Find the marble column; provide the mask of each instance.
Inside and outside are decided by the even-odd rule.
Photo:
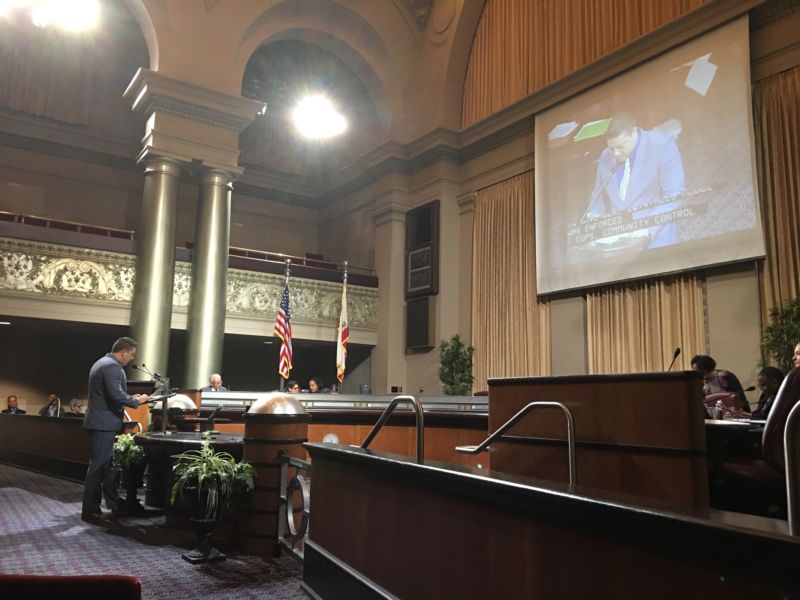
[[[166,374],[168,357],[174,283],[176,215],[180,167],[178,162],[167,158],[153,157],[146,161],[143,198],[140,221],[136,234],[136,277],[131,309],[131,334],[139,343],[136,362],[146,364],[150,371]],[[150,379],[149,375],[139,371],[132,370],[129,377],[134,380]]]
[[[192,275],[191,292],[187,322],[187,342],[185,387],[191,389],[207,386],[210,373],[221,372],[226,308],[228,255],[229,249],[231,201],[233,174],[218,169],[208,169],[203,175],[200,186],[200,194],[192,259]]]
[[[408,209],[404,195],[397,195],[378,207],[373,214],[375,226],[375,269],[379,279],[378,298],[378,342],[372,353],[372,386],[374,394],[390,394],[392,386],[406,388],[406,368],[404,319],[405,307],[405,216]]]

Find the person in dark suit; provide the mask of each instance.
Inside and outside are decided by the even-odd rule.
[[[80,399],[72,398],[69,403],[69,410],[64,412],[63,417],[68,418],[76,418],[83,419],[85,414],[81,411],[83,403]]]
[[[116,435],[121,431],[125,406],[136,407],[148,401],[150,396],[137,394],[133,396],[127,393],[127,381],[124,368],[135,356],[138,344],[130,337],[122,337],[115,341],[110,352],[95,362],[89,371],[88,390],[88,407],[84,420],[83,427],[89,431],[91,439],[91,456],[89,468],[87,472],[82,507],[82,519],[92,523],[102,518],[101,497],[105,498],[106,505],[114,514],[121,510],[120,501],[115,488],[112,466],[113,447]]]
[[[621,113],[613,117],[606,132],[606,148],[602,151],[598,160],[595,183],[585,217],[590,219],[608,216],[624,211],[629,211],[633,219],[645,219],[669,212],[680,207],[677,198],[685,192],[685,181],[682,159],[674,136],[655,130],[642,130],[630,114]],[[674,222],[631,232],[628,237],[641,237],[647,244],[649,249],[677,243],[677,236]]]
[[[767,419],[784,377],[783,373],[780,369],[773,367],[765,367],[757,374],[757,386],[762,392],[756,409],[751,416],[752,419]]]
[[[7,397],[7,409],[3,410],[2,413],[9,414],[26,414],[26,411],[18,408],[17,404],[18,402],[17,396],[12,394]]]
[[[228,390],[226,387],[222,386],[222,380],[220,375],[214,372],[209,378],[209,386],[203,387],[200,391],[212,391],[227,392]]]

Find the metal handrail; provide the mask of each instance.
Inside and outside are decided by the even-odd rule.
[[[790,533],[795,536],[800,535],[800,482],[800,463],[797,459],[800,452],[800,401],[794,405],[788,416],[784,431],[784,457],[786,473],[787,508],[788,525]]]
[[[577,484],[575,457],[575,439],[574,420],[571,411],[562,403],[550,401],[539,401],[530,403],[524,407],[513,416],[479,445],[458,446],[454,449],[459,453],[468,454],[477,454],[486,450],[494,440],[503,436],[503,434],[530,412],[536,408],[558,408],[562,410],[566,418],[567,425],[568,458],[569,466],[569,482],[571,486]]]
[[[360,447],[366,449],[394,411],[397,405],[401,402],[407,402],[411,404],[414,410],[416,417],[416,460],[418,464],[423,464],[424,458],[424,418],[422,405],[416,397],[408,395],[395,397],[384,411]]]

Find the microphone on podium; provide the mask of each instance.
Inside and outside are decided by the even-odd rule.
[[[156,380],[160,381],[164,379],[160,374],[152,372],[148,369],[144,363],[140,364],[141,365],[132,364],[131,367],[136,370],[143,372],[151,377]]]
[[[756,386],[752,385],[748,387],[743,389],[743,392],[750,392],[756,390]]]
[[[681,353],[681,348],[677,347],[674,352],[672,360],[666,372],[670,372],[676,360]]]

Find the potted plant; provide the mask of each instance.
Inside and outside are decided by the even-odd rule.
[[[136,514],[144,513],[144,509],[138,501],[137,492],[141,486],[147,461],[147,456],[143,447],[136,444],[132,434],[121,434],[116,436],[113,451],[113,457],[112,464],[113,468],[126,490],[126,498],[125,503],[129,512]]]
[[[458,333],[447,340],[441,340],[439,348],[440,360],[439,376],[443,386],[443,390],[446,395],[454,395],[463,396],[470,395],[474,378],[472,374],[472,358],[475,351],[474,347],[465,345]]]
[[[770,310],[770,324],[765,327],[762,337],[761,346],[767,361],[771,360],[775,362],[782,371],[787,372],[793,368],[792,356],[794,347],[800,340],[800,298],[795,298],[784,305],[775,307]]]
[[[253,490],[255,471],[248,462],[238,462],[229,453],[216,451],[212,448],[207,435],[205,435],[200,450],[190,450],[174,457],[177,461],[173,468],[174,478],[170,502],[174,505],[179,498],[186,497],[190,500],[192,508],[192,520],[198,532],[198,543],[196,548],[181,557],[193,564],[212,560],[225,560],[225,555],[213,547],[212,534],[221,519],[223,509],[229,505],[231,498]]]

